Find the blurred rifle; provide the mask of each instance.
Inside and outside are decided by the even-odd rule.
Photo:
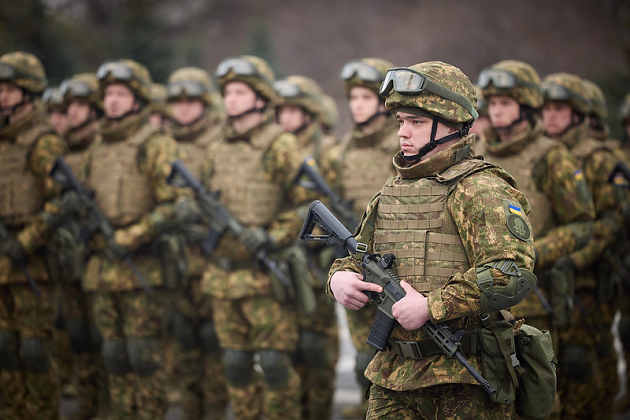
[[[33,277],[31,275],[26,265],[26,261],[11,261],[17,265],[27,279],[31,287],[34,291],[38,297],[42,298],[42,293]],[[2,220],[0,218],[0,243],[6,243],[13,240],[17,240],[14,238],[12,238],[8,230]]]

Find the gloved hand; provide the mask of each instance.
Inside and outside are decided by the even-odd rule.
[[[267,248],[275,244],[272,238],[263,228],[248,228],[240,235],[239,239],[244,246],[250,254],[255,254],[259,249],[263,248]]]
[[[0,247],[0,253],[6,255],[13,263],[18,264],[25,264],[28,260],[28,256],[21,244],[16,238],[11,236],[4,241]]]
[[[174,212],[177,223],[180,225],[203,224],[205,222],[205,218],[198,205],[195,200],[187,198],[183,200],[176,203],[174,207]]]
[[[103,248],[102,254],[104,257],[111,261],[121,260],[130,252],[119,244],[112,238],[109,241],[104,249]]]

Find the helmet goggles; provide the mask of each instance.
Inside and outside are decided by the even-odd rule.
[[[194,81],[186,80],[188,81],[177,81],[169,83],[167,87],[167,95],[169,99],[177,98],[182,96],[193,97],[200,97],[208,93],[209,91],[207,87],[201,84]]]
[[[554,83],[548,82],[544,82],[542,86],[543,91],[545,100],[550,101],[568,102],[574,99],[584,104],[588,104],[591,102],[582,96],[577,94],[564,86]]]
[[[41,78],[21,71],[10,65],[6,63],[0,63],[0,80],[8,80],[15,79],[20,77],[33,78],[41,80]]]
[[[67,80],[62,82],[59,89],[62,96],[64,97],[68,95],[75,97],[87,97],[94,93],[88,84],[80,80]]]
[[[42,97],[42,102],[46,104],[57,105],[61,105],[63,102],[63,96],[60,90],[53,88],[48,88],[43,91]]]
[[[122,63],[116,62],[106,62],[99,67],[96,74],[98,80],[101,81],[109,77],[113,78],[114,80],[129,81],[133,80],[135,77],[133,72],[131,68],[126,65]]]
[[[383,81],[379,92],[381,96],[386,96],[393,90],[401,94],[416,94],[425,91],[429,92],[458,104],[464,108],[474,119],[478,119],[478,114],[470,102],[465,97],[446,88],[428,79],[424,74],[409,68],[400,67],[389,69]]]
[[[342,80],[346,81],[351,79],[356,76],[359,79],[366,82],[380,82],[383,78],[379,71],[373,67],[363,62],[357,61],[353,61],[346,64],[342,69],[340,76]]]
[[[485,69],[480,73],[477,84],[483,89],[487,88],[492,83],[493,86],[500,89],[511,89],[520,86],[526,86],[538,90],[541,88],[537,85],[526,81],[522,79],[514,74],[504,70],[498,69]]]
[[[218,66],[216,72],[216,76],[219,78],[226,76],[231,70],[236,76],[256,76],[261,77],[266,80],[269,79],[260,73],[254,64],[246,59],[238,57],[234,58],[229,58],[222,61]]]
[[[299,86],[292,82],[287,80],[282,80],[274,82],[273,87],[278,95],[284,98],[295,98],[306,95]]]

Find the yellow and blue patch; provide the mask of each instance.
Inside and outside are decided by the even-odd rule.
[[[579,169],[575,171],[573,175],[575,180],[578,181],[580,181],[584,179],[584,176],[581,170],[580,171]]]
[[[512,204],[508,204],[508,209],[510,213],[515,214],[521,216],[523,215],[520,207],[517,206]]]

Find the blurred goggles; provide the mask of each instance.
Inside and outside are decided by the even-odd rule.
[[[222,61],[218,66],[216,72],[216,76],[219,78],[226,76],[231,70],[235,75],[244,76],[258,76],[263,77],[258,71],[258,69],[249,60],[242,58],[229,58]]]
[[[21,71],[10,65],[6,63],[0,63],[0,80],[8,80],[17,78],[21,77],[32,78],[39,80],[42,78]]]
[[[478,114],[470,102],[465,97],[446,88],[430,80],[421,73],[409,68],[400,67],[389,69],[382,84],[379,92],[381,96],[386,96],[393,90],[401,94],[415,94],[426,91],[441,97],[462,106],[474,119],[478,119]]]
[[[167,95],[169,99],[181,97],[200,97],[208,93],[209,91],[208,87],[200,83],[193,81],[175,81],[177,82],[172,82],[167,85]]]
[[[68,96],[75,97],[87,97],[95,93],[90,87],[89,85],[82,81],[78,80],[67,80],[61,83],[59,90],[62,97]]]
[[[107,62],[102,64],[97,71],[96,76],[99,81],[103,80],[109,77],[113,78],[114,80],[129,81],[133,80],[135,77],[131,68],[126,65],[122,63],[116,62]]]
[[[63,104],[63,97],[61,94],[60,89],[52,88],[48,88],[43,92],[41,100],[44,104],[59,105]]]
[[[301,89],[301,88],[295,84],[289,81],[285,80],[276,81],[273,85],[274,89],[279,96],[285,98],[295,98],[306,95]]]
[[[555,83],[545,82],[542,86],[545,101],[551,101],[568,102],[572,100],[575,100],[589,106],[590,102],[585,98],[577,94],[564,86]]]
[[[363,62],[354,61],[346,64],[342,69],[340,74],[340,78],[345,81],[349,80],[355,76],[359,79],[366,82],[380,82],[383,78],[382,74],[377,70],[373,67]]]
[[[619,115],[621,119],[625,119],[629,117],[630,117],[630,101],[625,101],[620,107],[619,111]]]
[[[538,85],[528,82],[509,72],[497,69],[486,69],[481,72],[478,79],[478,86],[485,90],[491,83],[495,88],[506,89],[515,88],[519,86],[526,86],[535,89],[541,89]]]

